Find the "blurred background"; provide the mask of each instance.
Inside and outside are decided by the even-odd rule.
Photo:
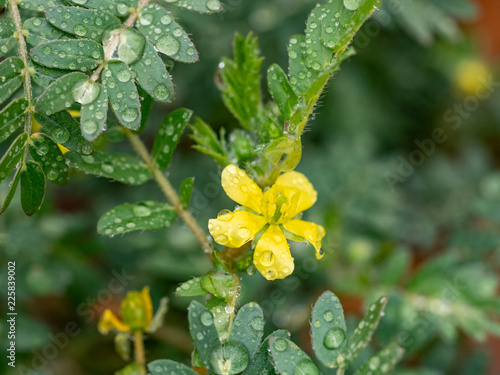
[[[255,300],[263,306],[267,322],[266,334],[276,327],[290,329],[296,342],[310,352],[308,318],[315,299],[327,288],[339,295],[353,330],[367,304],[383,294],[391,296],[385,316],[371,348],[372,352],[394,339],[407,350],[396,374],[404,375],[500,375],[500,299],[499,295],[500,255],[500,23],[500,3],[496,0],[388,0],[359,33],[354,44],[359,53],[346,62],[332,80],[304,136],[304,156],[297,169],[307,174],[320,196],[305,218],[326,226],[325,258],[316,262],[312,250],[303,245],[292,244],[297,270],[286,280],[267,282],[259,273],[243,277],[241,304]],[[0,292],[6,301],[6,262],[17,261],[17,369],[13,372],[2,359],[0,373],[54,375],[110,374],[126,365],[114,351],[113,338],[99,335],[95,324],[105,307],[117,311],[125,291],[150,286],[155,307],[163,295],[171,299],[164,327],[146,342],[148,360],[170,358],[189,363],[192,347],[187,327],[186,308],[191,300],[172,296],[179,283],[207,271],[210,265],[181,221],[164,230],[104,239],[96,235],[96,222],[105,211],[120,203],[163,198],[154,182],[135,188],[74,172],[70,183],[62,188],[50,187],[40,214],[27,219],[16,201],[0,219]],[[213,80],[221,56],[231,56],[233,33],[255,31],[265,58],[263,69],[276,62],[285,68],[289,36],[303,32],[307,16],[315,4],[314,0],[226,0],[226,13],[209,17],[182,11],[176,13],[180,23],[190,32],[202,59],[194,65],[175,64],[176,102],[170,106],[156,106],[142,137],[149,146],[164,115],[177,107],[188,107],[215,128],[234,129],[237,123],[224,106]],[[186,177],[196,176],[191,210],[202,227],[222,209],[232,204],[221,188],[218,168],[209,158],[194,151],[190,139],[185,135],[167,172],[175,187]],[[131,152],[128,145],[112,137],[101,137],[95,146]],[[2,348],[6,348],[6,321],[0,321]],[[0,199],[5,197],[9,183],[0,184]],[[270,98],[263,80],[263,92]]]

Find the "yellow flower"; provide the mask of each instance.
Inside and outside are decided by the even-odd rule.
[[[122,302],[120,312],[123,319],[119,319],[110,309],[105,310],[98,324],[99,333],[106,334],[113,330],[123,332],[146,331],[153,319],[153,314],[152,303],[149,292],[149,287],[144,287],[142,291],[132,291],[128,293],[126,297]]]
[[[326,230],[320,225],[296,219],[296,215],[309,208],[316,202],[317,194],[312,185],[303,174],[293,171],[280,175],[273,186],[263,193],[259,186],[247,176],[245,172],[234,165],[229,165],[222,171],[222,186],[229,197],[244,207],[233,212],[226,210],[221,212],[216,219],[209,220],[208,228],[215,241],[225,247],[237,248],[252,240],[256,241],[256,245],[253,260],[256,267],[266,279],[271,280],[284,278],[293,272],[294,266],[287,239],[310,242],[316,250],[316,255],[318,259],[322,257],[321,242]]]

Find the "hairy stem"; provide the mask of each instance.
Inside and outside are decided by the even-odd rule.
[[[134,353],[135,361],[139,366],[140,374],[142,375],[146,375],[147,373],[146,368],[145,353],[144,346],[143,335],[142,331],[138,331],[134,332]]]
[[[24,64],[24,72],[23,70],[24,81],[23,85],[24,91],[24,96],[28,103],[28,106],[25,112],[25,117],[24,132],[30,135],[32,130],[32,118],[34,110],[32,102],[31,69],[30,71],[28,53],[25,37],[23,33],[21,18],[16,0],[9,0],[9,4],[8,4],[11,15],[16,28],[15,36],[17,40],[19,57],[20,57]],[[21,165],[24,166],[27,155],[28,148],[26,147],[21,161]]]
[[[118,32],[114,37],[110,38],[109,42],[104,46],[104,62],[92,73],[91,80],[95,82],[100,78],[100,75],[105,67],[108,60],[111,59],[113,53],[117,47],[119,43],[120,36]],[[140,0],[138,4],[137,8],[132,11],[127,19],[123,24],[122,29],[133,26],[139,15],[141,9],[145,7],[149,2],[151,0]],[[10,1],[16,1],[12,0]]]
[[[156,181],[163,193],[174,207],[178,214],[192,232],[202,249],[211,261],[212,250],[206,234],[200,227],[189,211],[184,209],[177,193],[162,171],[157,168],[150,154],[143,143],[137,135],[128,130],[125,130],[127,136],[133,147],[137,153],[148,166],[151,170]]]

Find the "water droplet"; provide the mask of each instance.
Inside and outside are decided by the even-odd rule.
[[[326,348],[330,350],[336,349],[337,348],[344,342],[346,337],[345,332],[343,329],[336,327],[338,328],[333,328],[328,331],[325,335],[323,343]]]
[[[56,128],[52,133],[52,137],[56,143],[63,143],[67,141],[69,138],[69,133],[66,129],[60,128]]]
[[[139,115],[139,113],[137,109],[133,108],[125,108],[121,113],[122,119],[127,122],[131,122],[137,119]]]
[[[220,10],[221,9],[221,5],[219,0],[208,0],[206,4],[207,9],[214,11]]]
[[[200,317],[201,323],[205,326],[209,326],[213,324],[213,315],[208,311],[206,311],[202,313]]]
[[[250,325],[251,323],[252,328],[257,331],[262,331],[264,328],[265,323],[263,318],[259,316],[257,316],[252,319]]]
[[[352,11],[356,10],[361,6],[364,1],[365,0],[344,0],[344,5],[347,9]]]
[[[263,252],[259,258],[260,263],[265,267],[267,267],[271,266],[274,262],[274,255],[271,251],[267,250]]]
[[[167,35],[160,37],[156,43],[156,46],[160,52],[164,53],[169,56],[173,56],[174,55],[179,51],[180,47],[180,43],[177,39],[170,35]]]
[[[140,217],[147,217],[151,215],[151,211],[150,208],[144,205],[137,205],[133,207],[133,212],[135,216]]]
[[[96,132],[98,128],[98,124],[93,120],[90,119],[83,122],[81,126],[84,133],[88,134],[92,134]]]
[[[84,25],[78,24],[76,25],[75,25],[73,30],[76,35],[79,36],[83,37],[84,36],[87,34],[87,29]]]
[[[50,181],[54,181],[59,176],[59,172],[51,169],[47,173],[47,177]]]
[[[309,359],[304,359],[297,363],[294,370],[294,375],[318,375],[320,374],[317,368],[313,362]]]
[[[122,69],[117,73],[117,77],[119,81],[123,82],[127,82],[130,80],[131,76],[131,74],[129,70],[127,69]]]
[[[234,215],[233,214],[230,210],[226,209],[221,211],[220,211],[218,215],[217,214],[217,219],[227,222],[231,220],[232,219]]]
[[[334,313],[330,310],[328,310],[324,312],[323,317],[327,322],[331,322],[332,321],[334,317]]]
[[[105,173],[109,173],[110,174],[114,172],[114,168],[111,164],[107,163],[103,163],[101,167],[102,169]]]
[[[375,371],[377,370],[380,365],[380,360],[376,357],[374,357],[369,360],[369,366],[370,370]]]
[[[74,100],[82,105],[86,105],[92,103],[98,96],[100,92],[100,86],[94,82],[89,80],[90,81],[83,81],[75,85],[72,91],[72,95]]]
[[[170,93],[170,91],[168,87],[164,84],[159,84],[154,88],[153,93],[154,97],[159,101],[163,101],[167,99],[169,97]]]
[[[288,343],[285,339],[281,338],[279,338],[274,341],[274,348],[278,351],[285,351],[288,347]]]

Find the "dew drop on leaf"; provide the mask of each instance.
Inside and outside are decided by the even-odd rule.
[[[328,349],[332,350],[338,348],[345,340],[346,336],[344,330],[340,328],[332,328],[325,334],[324,341],[324,346]]]

